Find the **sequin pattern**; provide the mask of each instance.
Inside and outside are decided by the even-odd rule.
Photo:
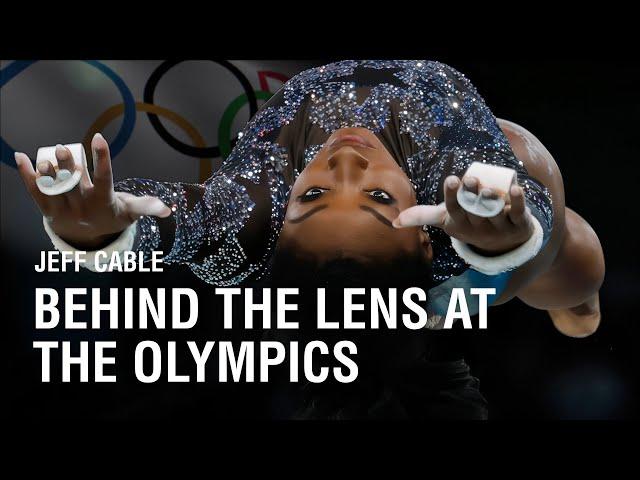
[[[318,145],[313,145],[309,146],[305,149],[304,156],[304,166],[305,166],[311,162],[316,156],[323,146],[324,145],[320,144]]]
[[[148,216],[140,219],[135,248],[148,252],[155,249],[170,250],[165,256],[166,263],[186,263],[198,277],[209,283],[223,286],[237,284],[249,278],[259,278],[265,274],[282,225],[290,184],[284,178],[295,179],[321,148],[321,144],[307,144],[303,152],[294,156],[289,146],[280,142],[280,130],[292,123],[303,106],[307,108],[308,122],[330,135],[337,129],[345,127],[363,127],[379,134],[396,114],[399,124],[399,134],[408,136],[417,148],[405,158],[398,160],[416,188],[418,201],[424,205],[442,202],[442,182],[447,175],[461,175],[473,160],[515,167],[533,213],[540,219],[547,237],[552,225],[551,199],[548,190],[527,175],[522,163],[515,158],[493,115],[471,83],[464,75],[442,63],[419,60],[346,60],[304,71],[289,80],[275,97],[279,100],[265,104],[240,134],[236,146],[218,171],[202,185],[159,182],[141,179],[130,179],[118,183],[115,189],[139,195],[155,195],[171,207],[175,230],[166,234],[174,239],[169,247],[162,244],[168,240],[161,235],[163,221]],[[433,272],[438,282],[462,272],[467,266],[452,250],[448,236],[438,229],[429,229],[434,247]],[[248,258],[239,233],[253,221],[267,221],[269,237],[252,239],[262,244],[262,254],[256,258]],[[268,187],[271,206],[260,211],[269,219],[256,218],[256,205],[246,185]],[[377,80],[368,82],[367,71],[375,71]]]

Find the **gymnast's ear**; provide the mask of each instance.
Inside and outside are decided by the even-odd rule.
[[[426,259],[430,264],[433,259],[433,250],[431,241],[430,237],[426,231],[419,227],[418,232],[420,245],[424,253]]]

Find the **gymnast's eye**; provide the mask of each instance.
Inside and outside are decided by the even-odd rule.
[[[390,194],[383,190],[375,189],[376,190],[371,190],[367,192],[372,199],[377,202],[384,204],[391,204],[394,200]]]
[[[328,189],[326,189],[319,187],[313,187],[309,189],[303,194],[298,197],[302,202],[307,202],[315,200],[321,196]]]

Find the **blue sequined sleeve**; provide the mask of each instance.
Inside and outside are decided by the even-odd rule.
[[[172,209],[172,215],[165,219],[148,216],[139,218],[133,249],[144,252],[146,257],[154,250],[162,250],[165,263],[185,264],[200,278],[208,283],[220,286],[236,285],[248,279],[259,279],[264,275],[283,219],[287,189],[283,181],[282,168],[287,163],[277,148],[267,142],[245,148],[240,141],[238,146],[217,172],[203,184],[173,183],[134,178],[121,181],[115,185],[116,191],[128,192],[138,196],[149,195],[158,197]]]
[[[518,182],[524,189],[527,205],[543,227],[544,243],[548,241],[553,223],[552,198],[547,188],[528,174],[522,162],[516,158],[505,135],[500,128],[495,117],[473,85],[464,75],[449,66],[438,64],[438,68],[445,80],[431,85],[428,97],[438,99],[430,113],[436,118],[431,120],[425,136],[429,141],[430,148],[423,153],[419,163],[423,166],[416,183],[421,185],[420,203],[437,204],[444,201],[444,181],[448,175],[462,176],[468,167],[475,161],[508,167],[517,170]],[[429,232],[434,242],[434,270],[437,281],[444,281],[452,275],[458,275],[466,269],[466,265],[454,252],[447,235],[439,229],[430,227]]]

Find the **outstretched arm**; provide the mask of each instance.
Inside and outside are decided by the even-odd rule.
[[[17,165],[24,182],[43,214],[45,227],[57,248],[89,250],[107,249],[115,251],[136,250],[144,252],[146,256],[156,249],[163,252],[165,262],[186,264],[203,280],[218,285],[237,284],[251,275],[259,275],[269,248],[270,230],[278,222],[273,222],[272,200],[277,191],[270,183],[276,176],[266,165],[260,173],[254,168],[250,177],[253,181],[247,180],[245,164],[238,154],[230,158],[226,165],[203,184],[172,183],[141,179],[128,179],[114,184],[108,145],[100,134],[93,137],[94,177],[92,181],[85,166],[79,186],[64,194],[49,197],[39,191],[35,182],[37,175],[28,156],[16,153]],[[68,149],[60,147],[56,149],[56,158],[60,167],[72,171],[75,167]],[[48,161],[37,165],[40,175],[56,176],[56,172]]]
[[[504,303],[516,296],[535,308],[549,310],[555,325],[561,332],[571,336],[586,336],[598,327],[597,294],[604,276],[604,260],[602,250],[596,234],[584,219],[565,207],[563,181],[557,165],[550,154],[532,134],[516,124],[499,119],[498,123],[508,140],[514,156],[526,170],[528,177],[545,189],[553,200],[551,204],[553,221],[543,248],[532,258],[507,274],[499,295],[491,304]],[[498,216],[489,219],[477,217],[462,209],[455,198],[458,188],[474,188],[474,179],[469,179],[471,184],[462,186],[458,176],[449,176],[444,183],[444,203],[438,207],[430,206],[413,207],[401,214],[396,223],[401,225],[430,224],[443,229],[448,235],[473,247],[478,253],[486,255],[488,263],[492,257],[518,247],[532,234],[531,217],[525,209],[522,186],[513,186],[511,192],[511,201]],[[459,277],[453,277],[452,282],[460,282]]]

